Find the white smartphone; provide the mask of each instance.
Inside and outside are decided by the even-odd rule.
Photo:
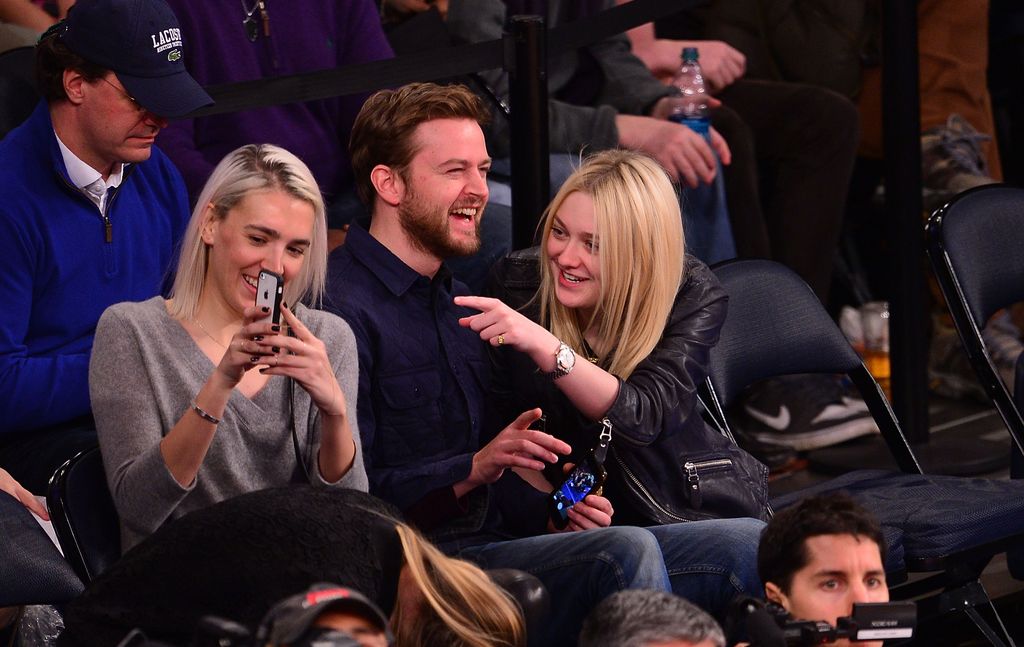
[[[269,270],[261,269],[259,275],[255,303],[256,307],[265,307],[269,309],[269,313],[258,321],[280,324],[281,316],[281,305],[283,294],[283,277],[279,274]]]

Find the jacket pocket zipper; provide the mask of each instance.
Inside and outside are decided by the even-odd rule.
[[[731,459],[712,459],[698,462],[686,461],[683,465],[687,480],[687,490],[691,506],[698,511],[701,507],[702,503],[702,495],[700,489],[700,471],[715,468],[726,467],[730,467],[734,464]]]
[[[617,463],[624,473],[649,503],[666,516],[678,522],[686,522],[691,520],[674,514],[673,514],[660,505],[631,471],[616,453],[614,456]]]

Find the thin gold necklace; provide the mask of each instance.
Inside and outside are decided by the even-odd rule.
[[[194,321],[204,333],[208,337],[215,343],[226,350],[227,346],[214,337],[196,317],[191,320]]]

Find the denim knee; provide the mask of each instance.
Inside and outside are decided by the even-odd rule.
[[[620,588],[636,588],[670,590],[670,586],[663,556],[658,540],[646,529],[634,527],[611,527],[598,530],[601,535],[601,554],[605,560],[615,566]]]

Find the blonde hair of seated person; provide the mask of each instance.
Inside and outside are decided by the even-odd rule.
[[[541,266],[542,280],[539,292],[542,323],[553,335],[577,350],[583,348],[583,333],[596,322],[599,342],[594,350],[608,372],[622,379],[627,379],[637,365],[652,352],[661,337],[683,279],[685,247],[680,208],[676,191],[664,169],[654,160],[641,153],[614,149],[601,152],[589,158],[565,182],[545,212],[542,222]],[[557,281],[547,251],[547,245],[556,215],[565,199],[578,190],[593,199],[595,213],[594,234],[599,246],[598,260],[601,274],[600,296],[592,320],[584,321],[579,313],[560,304],[554,292]]]
[[[466,561],[448,557],[407,526],[398,523],[397,530],[402,545],[406,568],[403,572],[411,579],[418,594],[413,601],[400,593],[392,617],[396,645],[404,647],[523,647],[525,643],[525,628],[522,615],[516,602],[478,567]]]

